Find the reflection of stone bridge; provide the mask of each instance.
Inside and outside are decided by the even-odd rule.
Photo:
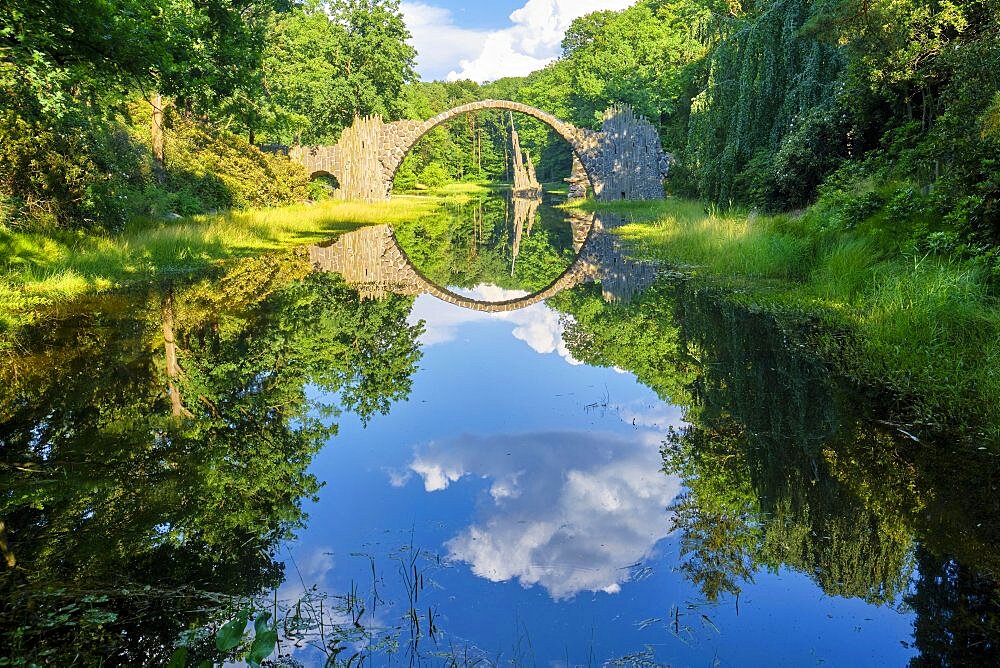
[[[635,115],[629,107],[608,109],[601,130],[597,132],[576,127],[534,107],[506,100],[483,100],[459,106],[425,121],[407,120],[385,123],[378,116],[354,120],[354,124],[343,132],[339,142],[333,146],[295,147],[288,152],[291,159],[303,165],[311,175],[328,174],[335,177],[339,185],[337,196],[343,199],[374,201],[388,199],[395,175],[406,155],[425,134],[435,127],[460,115],[486,110],[507,110],[528,115],[548,125],[571,146],[591,182],[595,195],[602,200],[633,199],[655,199],[664,197],[663,182],[668,170],[669,159],[662,149],[656,129],[646,120]]]
[[[605,299],[612,301],[628,301],[635,293],[644,289],[655,279],[655,268],[651,263],[632,260],[623,255],[618,237],[605,231],[605,223],[614,226],[621,222],[617,217],[591,215],[573,217],[574,238],[582,240],[576,260],[547,287],[536,293],[505,301],[491,302],[481,301],[455,293],[429,280],[410,261],[398,243],[390,225],[375,225],[342,235],[329,246],[309,246],[309,256],[317,270],[339,273],[366,298],[375,298],[390,293],[414,295],[429,294],[449,303],[474,310],[488,312],[504,312],[517,310],[545,300],[562,291],[586,282],[601,282]]]

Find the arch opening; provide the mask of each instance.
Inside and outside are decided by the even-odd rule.
[[[593,192],[593,180],[585,170],[577,147],[570,139],[566,125],[543,112],[517,104],[498,101],[495,105],[476,102],[460,106],[422,122],[402,121],[386,127],[403,126],[398,134],[390,130],[390,136],[400,137],[389,157],[388,172],[389,192],[401,193],[417,191],[457,182],[515,183],[515,163],[520,162],[534,181],[541,183],[583,182],[585,187]],[[520,153],[521,161],[516,160],[515,153]],[[406,126],[418,125],[407,132]],[[515,141],[521,150],[515,151]]]
[[[313,199],[320,199],[332,196],[341,188],[339,180],[336,175],[324,170],[317,170],[310,173],[310,182],[309,186],[310,196]]]

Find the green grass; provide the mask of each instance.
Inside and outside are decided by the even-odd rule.
[[[460,200],[470,197],[487,194],[498,190],[509,189],[509,184],[497,183],[482,181],[465,181],[449,183],[440,186],[430,187],[420,184],[411,189],[403,192],[413,195],[441,197]]]
[[[190,275],[235,258],[261,254],[325,240],[364,225],[401,222],[433,211],[441,201],[428,197],[396,196],[391,202],[371,204],[330,200],[318,203],[214,215],[197,215],[171,222],[137,221],[121,235],[101,236],[67,232],[51,234],[16,232],[0,228],[0,330],[31,322],[39,307],[144,281],[154,281],[177,275]]]
[[[991,291],[985,273],[971,262],[931,256],[916,258],[899,245],[885,242],[884,236],[824,227],[814,213],[803,216],[757,216],[736,210],[722,212],[695,202],[670,199],[658,202],[582,203],[583,208],[615,211],[632,220],[618,232],[633,242],[636,253],[656,258],[700,280],[736,288],[732,298],[774,310],[818,316],[838,330],[849,333],[830,357],[848,374],[865,384],[886,387],[908,406],[907,418],[939,428],[960,428],[1000,438],[1000,303]]]

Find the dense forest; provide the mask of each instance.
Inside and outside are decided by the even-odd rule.
[[[622,12],[600,11],[578,18],[564,36],[562,56],[544,70],[487,84],[418,82],[398,0],[229,0],[138,3],[132,0],[57,2],[13,1],[0,20],[0,220],[9,225],[119,228],[136,215],[274,204],[303,198],[310,190],[303,174],[284,162],[252,150],[252,144],[329,143],[358,114],[380,114],[386,119],[429,117],[456,104],[482,98],[511,99],[531,104],[583,127],[596,127],[601,112],[614,103],[628,103],[654,122],[675,162],[668,188],[674,194],[768,210],[795,210],[819,201],[841,225],[852,226],[879,214],[929,248],[983,254],[1000,241],[997,205],[1000,181],[994,161],[1000,147],[1000,13],[998,0],[961,0],[954,2],[807,0],[643,0]],[[399,187],[461,179],[504,180],[509,120],[497,112],[455,120],[424,139],[399,174]],[[518,128],[543,180],[561,178],[569,168],[569,149],[533,120],[518,121]]]
[[[511,99],[536,106],[583,127],[596,127],[603,109],[626,102],[654,122],[675,162],[668,186],[672,193],[728,205],[749,205],[765,211],[801,209],[819,200],[835,223],[850,227],[867,219],[891,220],[901,234],[912,234],[929,249],[946,246],[976,253],[1000,243],[1000,177],[995,166],[1000,145],[1000,4],[993,0],[946,2],[831,0],[779,0],[755,2],[696,0],[645,0],[622,12],[597,12],[575,20],[564,38],[562,58],[525,78],[503,79],[475,89],[474,84],[416,84],[410,92],[436,112],[470,96]],[[543,134],[530,134],[523,142],[543,164],[539,171],[550,178],[566,154],[549,147],[559,141]],[[452,141],[465,154],[468,150],[456,128]]]
[[[280,0],[58,1],[12,0],[0,14],[0,224],[17,227],[121,229],[134,216],[198,212],[217,208],[266,206],[304,199],[308,193],[308,176],[288,162],[255,150],[254,143],[329,142],[358,114],[399,118],[404,112],[401,90],[405,82],[412,81],[414,52],[396,0],[355,0],[284,2]]]

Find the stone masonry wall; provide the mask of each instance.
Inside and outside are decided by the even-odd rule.
[[[393,180],[404,158],[422,136],[435,127],[463,114],[488,109],[498,109],[521,113],[543,121],[571,145],[597,197],[602,200],[663,198],[663,184],[670,158],[663,152],[654,126],[627,107],[614,108],[606,112],[601,132],[578,128],[531,106],[504,100],[483,100],[456,107],[425,121],[408,120],[384,123],[376,116],[357,120],[352,128],[345,131],[340,142],[332,147],[294,147],[289,153],[291,159],[301,163],[311,174],[324,173],[335,176],[342,187],[339,197],[369,201],[389,199]]]

